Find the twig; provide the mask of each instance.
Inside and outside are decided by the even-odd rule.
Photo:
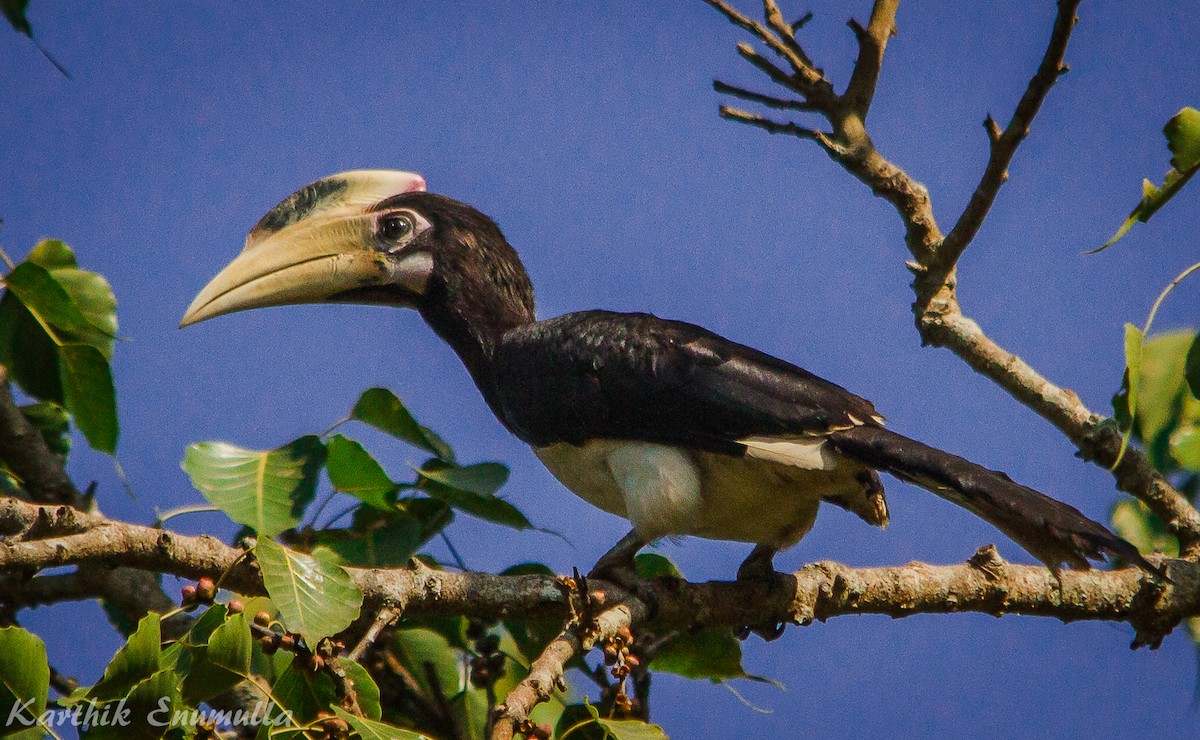
[[[954,264],[974,238],[995,199],[1000,188],[1007,179],[1007,169],[1018,147],[1028,134],[1033,120],[1053,85],[1065,71],[1064,59],[1070,37],[1077,20],[1076,13],[1081,0],[1059,0],[1057,13],[1050,39],[1037,71],[1030,80],[1008,125],[998,137],[992,134],[992,145],[988,163],[968,204],[938,250],[937,262],[944,269]]]
[[[445,693],[435,666],[431,661],[424,661],[423,667],[434,701],[439,710],[442,717],[447,726],[452,729],[452,734],[456,737],[463,737],[462,732],[457,726],[451,705]]]
[[[79,684],[78,680],[60,672],[52,666],[50,668],[50,680],[49,685],[63,697],[69,696],[78,688]]]
[[[771,120],[759,115],[727,106],[721,106],[719,110],[720,117],[761,128],[773,134],[784,134],[810,140],[816,141],[828,150],[837,148],[836,144],[832,141],[829,135],[814,129],[803,127],[791,122],[781,123]]]
[[[789,62],[795,72],[800,75],[813,71],[802,51],[797,55],[796,51],[798,45],[790,34],[786,37],[792,39],[790,44],[773,34],[767,29],[757,22],[752,20],[721,0],[704,0],[710,5],[722,13],[734,24],[750,32],[769,48]]]
[[[346,657],[357,662],[373,644],[383,630],[395,622],[401,614],[390,606],[383,606],[378,612],[370,627],[360,640]]]
[[[713,84],[714,90],[720,93],[727,94],[764,105],[771,108],[780,109],[806,111],[813,111],[817,109],[809,103],[802,101],[779,98],[759,93],[729,84],[719,80],[714,80]]]
[[[810,12],[794,24],[788,24],[784,19],[782,13],[775,0],[763,0],[764,8],[764,17],[777,36],[801,61],[806,67],[815,68],[814,64],[795,37],[796,32],[806,24],[814,15]]]
[[[899,0],[875,0],[869,24],[865,29],[853,19],[848,23],[856,36],[859,46],[859,53],[849,82],[842,98],[846,105],[854,111],[860,120],[865,121],[874,95],[888,39],[895,34],[895,21]]]
[[[748,31],[787,61],[794,71],[792,75],[785,73],[760,56],[745,44],[738,44],[738,52],[769,75],[778,83],[803,95],[813,104],[823,109],[832,110],[838,99],[829,81],[825,79],[823,72],[814,66],[794,38],[794,30],[786,34],[781,32],[776,36],[759,23],[750,19],[722,0],[703,0],[708,4],[723,14],[731,23]],[[769,18],[772,4],[766,8]]]
[[[406,697],[416,704],[417,711],[427,717],[434,723],[445,724],[446,718],[441,715],[441,709],[435,705],[431,699],[427,697],[411,672],[390,651],[384,650],[384,664],[391,673],[401,682]]]
[[[563,676],[566,664],[577,654],[586,653],[595,643],[616,635],[622,626],[627,627],[645,618],[646,606],[635,600],[608,609],[596,616],[594,624],[581,626],[587,628],[585,636],[580,635],[581,625],[571,625],[549,644],[531,665],[529,673],[508,695],[496,709],[496,721],[491,736],[492,740],[511,740],[516,726],[529,719],[530,714],[537,705],[549,699],[555,691],[565,689]]]

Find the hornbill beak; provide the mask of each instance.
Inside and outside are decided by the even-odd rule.
[[[180,328],[220,315],[260,307],[336,301],[340,295],[387,284],[405,285],[428,276],[428,256],[417,260],[398,260],[381,247],[376,237],[379,203],[392,196],[425,189],[425,180],[418,174],[397,171],[363,170],[341,173],[311,183],[284,200],[261,219],[248,236],[243,251],[199,292],[181,319]]]

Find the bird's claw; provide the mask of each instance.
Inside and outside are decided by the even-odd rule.
[[[739,567],[736,580],[740,583],[764,584],[768,599],[782,583],[783,578],[773,567],[774,549],[759,545]],[[734,633],[739,640],[744,640],[754,633],[769,643],[781,637],[786,629],[787,623],[773,622],[756,625],[746,625],[735,628]]]

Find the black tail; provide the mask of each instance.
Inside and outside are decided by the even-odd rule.
[[[835,449],[868,465],[920,486],[974,513],[995,526],[1053,570],[1063,563],[1079,569],[1089,568],[1088,559],[1101,560],[1108,555],[1136,565],[1150,572],[1161,574],[1161,570],[1147,561],[1135,547],[1073,507],[1013,481],[1004,473],[990,470],[960,457],[931,447],[880,427],[860,426],[832,434],[829,439]]]

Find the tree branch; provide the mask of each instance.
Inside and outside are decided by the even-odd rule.
[[[748,31],[788,62],[795,73],[789,76],[760,56],[747,44],[738,44],[738,53],[769,75],[776,82],[803,95],[810,103],[823,109],[832,109],[838,100],[831,84],[826,80],[822,71],[814,67],[795,39],[790,28],[777,36],[760,24],[744,15],[722,0],[703,0],[720,12],[733,24]],[[765,3],[768,19],[772,16],[771,10],[778,11],[773,2]]]
[[[0,364],[0,448],[3,460],[20,480],[23,487],[34,501],[41,503],[63,503],[82,508],[83,496],[74,486],[57,457],[50,451],[40,433],[26,418],[14,401],[9,386],[7,368]]]
[[[516,686],[496,709],[496,722],[491,736],[492,740],[511,740],[515,730],[527,722],[534,708],[552,697],[556,689],[565,689],[564,674],[566,664],[575,656],[587,653],[596,643],[613,637],[623,626],[628,627],[646,618],[646,607],[639,601],[634,600],[606,610],[597,616],[592,624],[569,627],[548,645],[531,665],[529,674]]]
[[[829,136],[789,123],[780,123],[722,105],[721,116],[774,133],[783,133],[817,141],[831,158],[894,207],[905,226],[905,242],[914,259],[907,265],[914,274],[914,318],[923,343],[947,348],[1056,427],[1078,447],[1082,458],[1109,469],[1117,462],[1121,436],[1114,426],[1087,408],[1073,391],[1054,385],[1018,357],[989,338],[976,322],[964,315],[957,297],[956,261],[977,232],[1006,176],[1007,168],[1052,85],[1065,68],[1063,61],[1079,0],[1061,0],[1048,47],[1007,128],[1001,132],[991,117],[985,125],[993,150],[976,191],[950,235],[943,238],[926,189],[876,150],[862,121],[871,102],[884,49],[883,44],[894,20],[896,2],[877,0],[868,29],[855,28],[860,40],[860,56],[846,94],[832,104],[806,95],[805,100],[825,115],[834,129]],[[1143,453],[1129,449],[1113,472],[1118,488],[1143,501],[1179,539],[1182,555],[1200,560],[1200,514],[1151,464]],[[735,20],[723,3],[705,0],[742,28],[749,19]],[[805,94],[803,89],[775,80],[785,88]]]
[[[845,103],[865,122],[875,91],[888,39],[896,33],[895,21],[899,0],[876,0],[868,26],[864,30],[855,20],[848,23],[854,31],[859,45],[859,53],[847,88],[842,97]]]
[[[713,87],[716,92],[726,94],[761,104],[768,107],[778,109],[806,111],[812,111],[817,110],[811,104],[802,101],[779,98],[759,93],[729,84],[719,80],[714,80]]]
[[[1172,583],[1164,583],[1141,570],[1051,572],[1040,566],[1007,565],[999,561],[947,566],[914,563],[907,566],[853,569],[833,563],[819,563],[782,577],[785,586],[769,590],[758,584],[713,582],[698,584],[663,579],[646,584],[659,601],[659,611],[652,623],[657,630],[793,621],[804,623],[844,614],[870,613],[904,617],[910,614],[972,611],[1131,622],[1138,630],[1140,642],[1154,645],[1184,617],[1200,615],[1200,564],[1171,559],[1165,563]],[[207,536],[189,536],[129,523],[111,521],[81,533],[27,541],[11,535],[0,542],[0,572],[31,572],[63,565],[120,565],[191,578],[225,576],[223,586],[248,596],[265,593],[257,564],[240,550]],[[562,619],[567,601],[553,578],[546,576],[506,576],[438,571],[419,564],[411,569],[346,569],[365,594],[365,608],[376,609],[389,603],[406,615],[447,614],[481,617],[503,613],[511,619]],[[0,522],[48,518],[42,507],[9,499],[0,503]],[[623,593],[618,585],[603,584],[609,594]]]
[[[989,160],[979,183],[968,204],[938,251],[938,262],[944,266],[953,265],[973,239],[991,207],[1000,188],[1008,177],[1007,169],[1019,145],[1029,133],[1031,124],[1054,83],[1067,71],[1064,59],[1071,33],[1078,20],[1076,13],[1081,0],[1059,0],[1057,13],[1050,39],[1038,69],[1029,82],[1008,125],[998,137],[989,131],[992,144]]]
[[[89,495],[81,494],[70,480],[59,458],[51,452],[42,436],[25,417],[14,401],[8,381],[7,368],[0,364],[0,445],[4,461],[21,480],[24,488],[33,500],[42,503],[67,505],[56,510],[55,516],[81,522],[106,521],[96,511],[95,503]],[[95,591],[94,595],[121,614],[129,624],[135,624],[149,611],[166,611],[175,603],[165,594],[153,574],[117,568],[89,572],[84,568],[79,575]],[[31,522],[22,529],[36,524]]]

